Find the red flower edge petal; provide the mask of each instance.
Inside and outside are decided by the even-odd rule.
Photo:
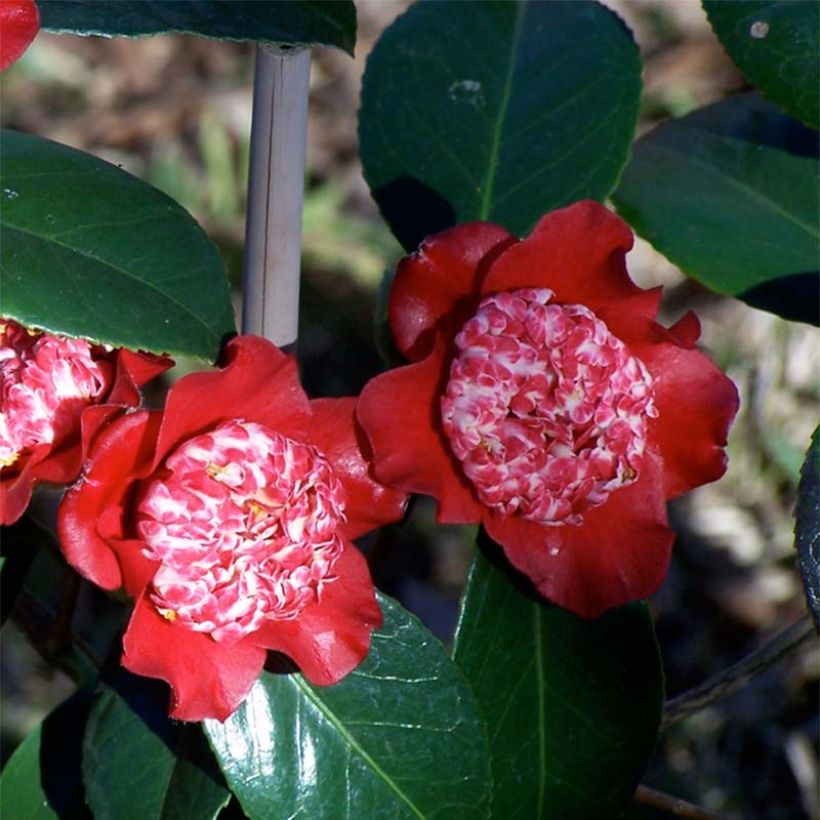
[[[558,302],[566,304],[582,304],[597,312],[602,307],[618,304],[621,311],[650,318],[656,317],[660,298],[660,288],[645,291],[632,281],[626,269],[625,254],[633,245],[633,235],[628,225],[598,202],[587,200],[549,213],[538,222],[529,236],[505,251],[492,265],[481,286],[482,295],[525,288],[548,288],[554,291]],[[618,336],[617,328],[611,327],[612,331]]]
[[[295,361],[262,337],[244,336],[232,339],[227,345],[225,366],[218,371],[193,373],[180,379],[168,393],[154,461],[154,469],[184,440],[221,422],[235,419],[258,422],[295,439],[304,440],[309,423],[310,410],[307,398],[300,384]]]
[[[34,0],[1,0],[0,5],[0,71],[4,70],[21,57],[38,33],[40,26],[40,18],[38,9]]]
[[[281,652],[291,658],[310,682],[317,685],[331,685],[337,683],[362,661],[368,652],[373,631],[381,627],[383,621],[365,559],[354,546],[347,543],[334,568],[337,579],[323,587],[320,600],[306,607],[297,618],[290,620],[270,621],[247,639],[263,647]]]
[[[406,493],[386,487],[372,478],[370,470],[370,449],[369,444],[355,417],[356,398],[313,400],[310,404],[312,416],[310,440],[328,459],[345,487],[347,494],[346,512],[347,520],[341,529],[342,536],[351,540],[372,530],[402,518],[407,500]]]
[[[444,343],[440,339],[431,353],[422,361],[386,372],[372,379],[362,391],[357,410],[358,418],[370,441],[374,455],[374,472],[381,481],[407,492],[428,494],[439,501],[438,519],[440,523],[479,523],[483,509],[445,441],[440,420],[440,397],[443,389],[442,378],[446,378]]]
[[[543,596],[585,618],[596,618],[610,607],[649,597],[658,589],[667,571],[674,535],[668,526],[664,498],[657,490],[661,468],[654,456],[645,457],[641,478],[636,483],[617,492],[603,505],[586,511],[582,526],[544,527],[514,516],[503,520],[492,515],[485,518],[484,525],[491,538],[501,546],[513,566],[529,577]]]
[[[440,319],[450,313],[461,300],[474,294],[477,287],[476,271],[487,267],[498,252],[516,240],[510,233],[492,223],[473,222],[451,228],[424,241],[416,253],[404,258],[399,262],[389,299],[389,320],[397,346],[408,359],[415,361],[427,353],[430,347],[429,333]]]
[[[169,356],[159,356],[137,352],[121,348],[118,352],[113,384],[106,402],[113,404],[139,405],[141,398],[138,388],[174,366],[174,362]]]
[[[124,579],[131,595],[140,591],[123,575],[117,554],[111,544],[111,539],[123,539],[127,537],[122,528],[121,513],[128,487],[136,479],[145,475],[150,468],[161,416],[157,411],[138,411],[118,417],[99,433],[90,452],[90,467],[77,483],[67,491],[58,509],[57,528],[63,551],[69,563],[85,577],[105,589],[115,589],[123,585]]]
[[[739,408],[738,389],[705,354],[688,346],[681,346],[681,341],[691,342],[695,328],[690,318],[684,317],[684,325],[679,324],[668,330],[653,322],[644,321],[642,331],[624,340],[646,366],[654,380],[655,403],[660,416],[651,423],[650,438],[660,455],[664,466],[664,490],[667,498],[673,498],[698,486],[716,480],[724,474],[727,464],[726,446],[728,430]]]
[[[122,664],[133,673],[166,681],[172,688],[170,716],[178,720],[195,721],[213,718],[223,721],[240,705],[261,673],[266,657],[265,650],[246,639],[230,646],[218,643],[209,636],[168,621],[162,617],[144,593],[138,600],[123,640]]]

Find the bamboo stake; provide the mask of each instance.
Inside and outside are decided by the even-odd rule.
[[[249,173],[249,182],[243,279],[242,332],[263,336],[282,348],[293,348],[298,335],[298,319],[302,205],[305,167],[310,60],[310,49],[299,47],[286,49],[259,45],[256,54]]]

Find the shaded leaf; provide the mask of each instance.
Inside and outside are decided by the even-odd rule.
[[[57,818],[68,820],[81,820],[92,817],[84,803],[81,771],[82,735],[91,704],[91,697],[89,691],[81,690],[60,705],[36,728],[24,740],[9,759],[0,777],[0,814],[7,818],[25,818],[29,820],[50,820]]]
[[[144,0],[128,3],[121,0],[38,0],[43,28],[51,31],[110,36],[136,36],[174,32],[187,33],[222,39],[266,41],[283,44],[314,44],[336,46],[352,54],[356,35],[356,12],[352,0],[289,0],[285,2],[259,2],[255,0],[200,0],[196,2],[167,0]]]
[[[820,190],[818,186],[817,135],[754,94],[744,94],[662,125],[638,141],[613,199],[619,212],[647,239],[682,270],[718,292],[748,298],[753,305],[774,311],[787,297],[778,294],[778,282],[784,289],[806,288],[790,303],[803,306],[799,319],[812,320],[817,307],[809,298],[817,268],[820,209]]]
[[[120,169],[93,156],[47,140],[10,131],[2,131],[0,238],[0,268],[3,278],[3,313],[30,327],[87,338],[98,342],[161,353],[190,355],[209,360],[217,358],[223,337],[235,330],[227,280],[218,250],[188,213],[162,193]]]
[[[652,753],[660,721],[663,698],[662,666],[646,604],[622,606],[590,622],[540,599],[523,577],[509,569],[495,544],[484,538],[474,560],[463,599],[454,657],[470,682],[488,726],[494,786],[491,817],[503,820],[546,818],[589,820],[615,818],[627,806]]]
[[[167,820],[205,820],[216,817],[231,797],[202,732],[201,724],[174,722],[167,715],[167,688],[160,682],[134,676],[119,669],[109,682],[101,684],[98,690],[99,698],[92,711],[84,739],[83,775],[88,801],[96,819],[137,817],[141,820],[160,818]]]
[[[816,626],[820,629],[820,425],[815,431],[801,473],[795,516],[796,521],[795,534],[799,565],[808,604],[814,618]]]
[[[641,86],[641,62],[630,32],[614,13],[595,2],[502,2],[416,3],[384,32],[370,56],[363,82],[359,127],[362,163],[373,196],[398,239],[410,250],[425,236],[461,222],[478,219],[494,221],[522,236],[547,211],[583,198],[604,199],[614,188],[635,130]]]
[[[813,0],[704,0],[703,5],[713,29],[731,58],[750,82],[787,112],[814,128],[820,127],[820,14],[820,4]]]
[[[204,726],[227,780],[249,817],[255,820],[303,817],[311,820],[401,818],[476,818],[487,817],[490,785],[485,733],[467,684],[436,639],[397,604],[380,595],[386,625],[375,634],[368,658],[339,684],[329,687],[313,687],[300,675],[265,672],[241,707],[223,724],[211,719]]]

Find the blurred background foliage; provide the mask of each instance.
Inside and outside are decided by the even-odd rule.
[[[670,575],[652,603],[665,663],[668,694],[673,697],[729,665],[799,618],[805,610],[793,549],[792,514],[799,468],[818,417],[818,332],[704,290],[638,239],[629,259],[630,270],[641,286],[665,285],[663,321],[672,322],[689,309],[698,311],[704,326],[703,345],[738,384],[743,404],[729,442],[730,469],[721,482],[697,490],[673,505],[671,515],[679,537]],[[42,34],[21,61],[0,78],[3,126],[38,134],[99,155],[157,186],[190,210],[220,246],[233,286],[240,284],[251,102],[253,46],[178,36],[111,40]],[[359,34],[355,60],[330,49],[315,50],[312,72],[299,354],[305,385],[312,395],[350,395],[383,367],[373,341],[372,319],[377,285],[401,253],[370,198],[357,156],[356,113],[364,61],[380,32],[408,5],[404,0],[358,0]],[[644,783],[728,816],[783,819],[818,817],[818,646],[810,640],[737,693],[664,731]],[[744,89],[744,81],[720,46],[696,0],[608,0],[635,31],[645,63],[641,134],[658,122]],[[388,529],[367,545],[377,583],[421,616],[445,642],[451,639],[459,594],[473,547],[475,528],[437,526],[431,504],[419,498],[407,523]],[[70,681],[34,655],[15,623],[2,630],[2,756],[4,761],[24,735],[74,688]],[[97,592],[82,589],[84,617],[92,620],[100,609]],[[641,808],[634,817],[663,816]],[[175,374],[194,366],[183,361]]]

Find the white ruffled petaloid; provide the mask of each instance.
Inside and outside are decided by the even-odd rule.
[[[546,525],[581,524],[584,509],[602,504],[612,492],[637,480],[646,443],[647,419],[657,417],[651,377],[643,363],[584,305],[550,303],[554,293],[547,289],[524,289],[486,297],[455,339],[459,354],[452,363],[449,380],[441,404],[443,425],[453,451],[482,502],[506,516],[517,514],[528,520]]]

